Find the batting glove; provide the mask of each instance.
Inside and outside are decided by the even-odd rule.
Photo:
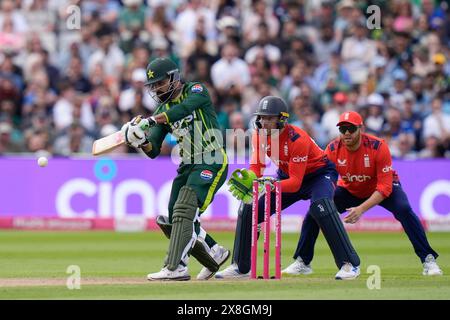
[[[142,116],[137,116],[127,123],[123,125],[121,129],[124,135],[127,144],[135,148],[139,148],[147,144],[148,140],[146,135],[146,131],[151,127],[149,120],[141,117]],[[155,123],[157,121],[152,121]]]

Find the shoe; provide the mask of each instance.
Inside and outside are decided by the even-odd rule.
[[[424,269],[422,274],[428,276],[443,275],[443,272],[439,267],[433,255],[432,254],[428,254],[425,259],[425,261],[423,264]]]
[[[358,266],[354,267],[351,263],[345,263],[338,272],[335,277],[336,280],[352,280],[357,278],[360,274],[360,267]]]
[[[217,247],[215,246],[211,249],[213,256],[214,259],[219,266],[219,268],[227,261],[230,256],[230,251],[227,249],[221,246],[216,245],[218,246]],[[217,271],[210,271],[207,267],[203,267],[199,274],[197,275],[196,279],[199,280],[207,280],[213,277]]]
[[[237,264],[234,263],[222,271],[216,273],[215,276],[216,279],[249,279],[250,277],[250,271],[247,273],[241,273],[238,268]]]
[[[308,275],[313,273],[313,271],[309,263],[307,266],[300,257],[297,257],[297,258],[293,263],[283,270],[282,269],[282,274],[297,275]]]
[[[169,270],[167,267],[163,267],[160,271],[155,273],[151,273],[147,275],[147,279],[150,281],[185,281],[190,280],[190,276],[188,270],[189,269],[185,266],[179,265],[177,269],[173,271]]]

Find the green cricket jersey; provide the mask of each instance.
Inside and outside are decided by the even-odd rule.
[[[159,124],[149,129],[148,138],[152,145],[152,150],[148,154],[149,157],[154,158],[159,155],[162,142],[167,134],[170,133],[175,137],[180,147],[180,156],[184,159],[193,159],[195,155],[203,154],[212,152],[216,150],[222,149],[223,141],[215,110],[208,92],[205,86],[197,82],[188,82],[183,85],[182,93],[177,100],[173,100],[165,104],[159,105],[154,114],[165,114],[168,124]]]

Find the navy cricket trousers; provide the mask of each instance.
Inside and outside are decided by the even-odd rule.
[[[391,212],[394,216],[401,224],[414,248],[415,252],[423,264],[425,257],[431,253],[436,259],[439,255],[433,250],[429,244],[423,227],[417,216],[413,211],[411,207],[406,194],[402,188],[400,183],[394,181],[392,192],[390,196],[382,201],[379,205]],[[312,261],[314,253],[314,247],[319,231],[318,225],[307,216],[304,221],[301,235],[294,257],[295,260],[299,255],[307,265]],[[340,213],[346,212],[346,208],[358,206],[366,200],[354,196],[343,187],[337,187],[335,191],[334,201],[337,208]]]
[[[332,200],[336,183],[338,176],[335,166],[332,162],[328,162],[327,165],[310,174],[305,175],[300,190],[294,193],[287,193],[282,191],[282,210],[301,200],[311,200],[311,202],[326,198]],[[245,273],[250,271],[251,240],[252,204],[244,204],[241,208],[242,212],[239,213],[236,229],[233,258],[233,262],[237,264],[240,272]],[[264,222],[265,201],[265,197],[260,197],[258,204],[258,223]],[[271,192],[271,215],[275,214],[275,193]],[[278,169],[278,178],[281,180],[288,178]],[[319,228],[315,221],[312,222]]]

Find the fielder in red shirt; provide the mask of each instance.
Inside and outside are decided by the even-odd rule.
[[[363,120],[357,112],[350,111],[342,114],[338,124],[340,136],[328,145],[325,152],[329,159],[335,163],[339,175],[338,186],[335,191],[334,201],[339,212],[349,212],[343,220],[347,223],[356,223],[365,212],[374,206],[379,205],[390,211],[402,225],[423,265],[423,275],[441,275],[442,271],[434,260],[439,256],[429,244],[422,224],[410,206],[407,196],[403,190],[396,172],[392,167],[392,158],[387,144],[384,140],[362,132]],[[309,266],[313,252],[313,245],[319,231],[312,225],[309,233],[303,233],[294,258]],[[286,273],[297,274],[302,273],[293,267]]]

